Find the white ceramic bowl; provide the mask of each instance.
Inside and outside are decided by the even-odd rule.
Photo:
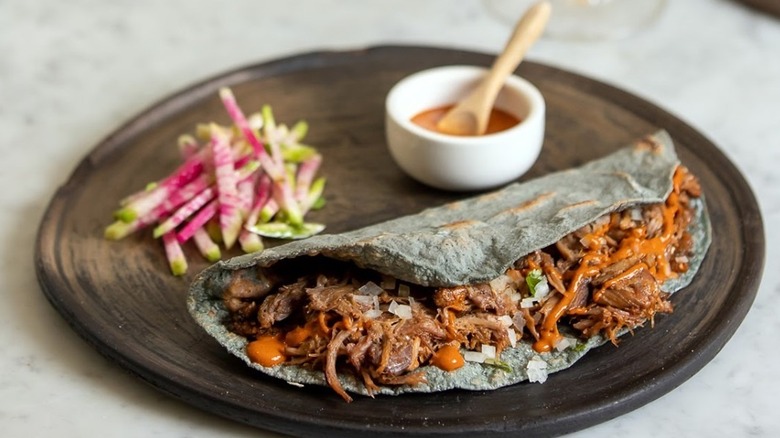
[[[521,176],[534,164],[540,152],[544,137],[545,103],[540,91],[529,82],[517,76],[510,76],[498,96],[494,106],[519,118],[521,122],[513,127],[493,134],[478,136],[454,136],[430,131],[411,122],[411,118],[422,111],[455,103],[466,96],[487,71],[483,68],[472,66],[445,66],[418,72],[403,79],[392,88],[386,97],[386,136],[389,149],[394,160],[408,175],[425,184],[445,190],[464,191],[488,189],[507,183]]]

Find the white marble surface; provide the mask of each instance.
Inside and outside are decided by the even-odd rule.
[[[12,436],[266,436],[258,431],[199,411],[152,389],[103,358],[76,336],[42,296],[32,266],[35,231],[49,199],[76,165],[101,138],[146,106],[187,85],[230,68],[314,49],[350,49],[385,43],[441,45],[494,52],[501,47],[509,31],[486,13],[479,1],[419,1],[415,0],[270,2],[249,0],[219,1],[85,0],[1,0],[0,5],[0,145],[3,155],[0,177],[0,274],[4,304],[0,311],[0,436]],[[543,40],[530,52],[533,59],[568,68],[612,83],[652,100],[707,134],[744,172],[759,198],[767,231],[767,266],[755,305],[733,338],[710,364],[673,392],[627,415],[575,434],[580,437],[613,436],[780,436],[780,416],[775,412],[780,383],[776,369],[780,361],[776,332],[780,326],[774,303],[780,296],[780,234],[775,226],[780,218],[780,21],[725,0],[674,0],[654,26],[631,38],[614,42],[582,43]]]

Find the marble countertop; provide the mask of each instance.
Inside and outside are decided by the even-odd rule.
[[[510,29],[489,15],[480,1],[446,1],[386,0],[369,2],[327,0],[294,2],[178,0],[166,1],[8,0],[0,2],[0,147],[3,153],[0,188],[0,267],[5,305],[0,306],[0,426],[2,436],[274,436],[196,409],[156,391],[101,356],[73,332],[40,292],[32,263],[36,229],[49,200],[79,162],[98,141],[145,107],[188,85],[229,69],[296,53],[322,49],[353,49],[388,43],[432,45],[496,52],[503,44]],[[656,24],[631,37],[617,41],[583,42],[542,39],[528,54],[532,59],[582,73],[631,91],[665,108],[709,136],[742,171],[758,196],[766,226],[767,262],[758,296],[747,318],[721,352],[695,376],[662,398],[619,418],[573,434],[579,437],[616,436],[780,436],[780,416],[775,411],[780,382],[774,367],[780,364],[780,353],[773,331],[780,328],[774,300],[780,298],[780,233],[775,227],[780,219],[780,20],[725,0],[671,1]]]

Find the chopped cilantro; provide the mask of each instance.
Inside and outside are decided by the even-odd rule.
[[[512,370],[511,366],[506,362],[502,361],[498,359],[489,359],[491,358],[484,360],[484,364],[486,364],[497,368],[505,372],[511,372]]]
[[[541,269],[535,269],[530,271],[525,280],[530,292],[530,296],[534,297],[536,294],[536,286],[545,279]]]

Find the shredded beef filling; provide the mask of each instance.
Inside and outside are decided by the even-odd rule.
[[[223,296],[230,314],[228,328],[252,341],[273,338],[279,346],[282,363],[299,365],[323,371],[330,386],[347,401],[352,400],[342,387],[337,374],[349,371],[362,381],[370,394],[382,385],[415,385],[425,381],[420,366],[442,363],[433,359],[445,345],[478,351],[487,344],[499,352],[521,341],[530,341],[537,352],[550,351],[563,340],[558,324],[574,328],[583,339],[598,335],[617,343],[617,336],[654,320],[655,313],[672,313],[669,295],[662,290],[663,282],[686,271],[693,243],[687,229],[694,215],[690,200],[701,195],[698,182],[685,168],[679,166],[674,178],[674,190],[666,202],[613,213],[567,235],[553,245],[524,256],[502,276],[488,283],[431,289],[407,284],[344,264],[324,274],[320,272],[272,279],[258,273],[237,273]],[[262,357],[249,357],[269,367]],[[463,363],[457,356],[446,363]],[[542,279],[535,286],[529,278]]]

